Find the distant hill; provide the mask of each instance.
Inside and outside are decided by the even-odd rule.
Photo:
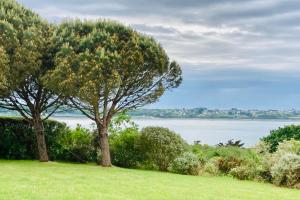
[[[200,108],[186,109],[140,109],[128,112],[129,115],[133,117],[142,117],[165,118],[188,118],[211,119],[300,119],[300,110],[294,110],[296,109],[288,110],[243,110],[234,108],[226,110],[214,109]],[[65,109],[57,112],[54,116],[82,116],[81,112],[75,110]],[[0,115],[17,115],[17,112],[8,111],[0,108]]]
[[[276,110],[243,110],[234,108],[227,110],[214,109],[200,108],[194,108],[192,109],[141,109],[129,112],[128,114],[132,116],[141,117],[145,117],[168,118],[189,118],[212,119],[300,119],[300,111],[296,110],[288,110],[284,111]]]

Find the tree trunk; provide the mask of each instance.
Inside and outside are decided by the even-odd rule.
[[[107,126],[98,126],[98,130],[100,139],[100,146],[102,159],[101,160],[101,166],[106,167],[110,167],[112,166],[111,161],[110,152],[109,147],[108,134]]]
[[[40,162],[48,162],[49,159],[48,158],[47,148],[45,138],[43,122],[41,119],[41,118],[38,114],[33,120],[33,125],[37,141],[37,142],[39,157]]]

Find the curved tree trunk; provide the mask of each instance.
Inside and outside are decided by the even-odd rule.
[[[45,139],[44,128],[43,121],[42,121],[40,116],[38,114],[33,120],[33,125],[37,141],[37,142],[39,157],[40,162],[48,162],[49,158],[48,157],[47,148]]]
[[[98,126],[98,130],[100,141],[101,156],[102,156],[101,162],[101,166],[106,167],[110,167],[112,166],[111,161],[109,146],[108,135],[108,131],[106,126],[101,126],[103,127]]]

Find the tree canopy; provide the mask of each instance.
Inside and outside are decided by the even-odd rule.
[[[76,20],[62,23],[55,31],[55,46],[59,50],[55,57],[56,67],[46,78],[48,86],[59,93],[62,93],[69,98],[72,106],[80,110],[88,117],[96,122],[99,132],[101,138],[106,138],[108,126],[112,117],[116,114],[125,110],[132,109],[157,101],[162,94],[167,90],[178,87],[182,80],[180,66],[175,62],[170,62],[166,53],[162,47],[152,38],[137,32],[131,28],[123,25],[116,22],[104,20],[92,21],[84,21]],[[110,165],[110,158],[106,158],[108,161],[102,165]],[[110,151],[103,147],[102,152]],[[107,143],[106,140],[101,143]]]
[[[50,25],[36,14],[12,0],[1,0],[0,3],[0,107],[19,112],[25,119],[33,125],[36,131],[41,160],[47,161],[48,159],[44,137],[42,120],[48,118],[59,106],[60,97],[45,87],[41,77],[46,74],[48,70],[54,67],[53,57],[54,51],[52,44],[53,26]]]

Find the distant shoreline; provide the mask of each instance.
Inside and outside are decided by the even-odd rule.
[[[147,120],[171,120],[181,119],[179,120],[213,120],[220,121],[218,120],[235,121],[279,121],[283,120],[292,121],[300,121],[300,118],[211,118],[183,117],[161,117],[143,116],[130,116],[134,119]],[[82,118],[88,118],[84,115],[54,115],[50,117],[50,119],[61,118],[71,118],[75,119]],[[2,113],[0,113],[0,117],[22,117],[19,115],[6,115]]]
[[[163,120],[161,119],[168,120],[174,120],[178,119],[183,120],[219,120],[238,121],[279,121],[283,120],[292,121],[300,121],[300,118],[270,118],[266,119],[256,118],[197,118],[193,117],[195,118],[173,117],[159,117],[141,116],[130,116],[134,119],[147,120],[151,119],[152,120]],[[82,115],[55,115],[50,118],[75,118],[73,119],[80,118],[87,118],[86,116]]]
[[[273,121],[277,120],[298,121],[300,120],[300,116],[299,115],[293,116],[292,115],[288,116],[284,115],[278,116],[271,117],[273,116],[265,116],[251,117],[234,115],[222,116],[184,116],[180,115],[176,116],[162,115],[161,116],[155,115],[151,115],[151,113],[149,113],[145,115],[137,115],[134,110],[133,112],[129,112],[128,115],[130,116],[134,119],[164,119],[168,120],[172,119],[191,120],[226,120],[231,121],[231,120],[252,121]],[[83,115],[79,113],[56,113],[58,114],[54,114],[51,118],[86,118],[85,115]],[[16,113],[12,112],[0,112],[0,117],[17,117],[21,116]]]

